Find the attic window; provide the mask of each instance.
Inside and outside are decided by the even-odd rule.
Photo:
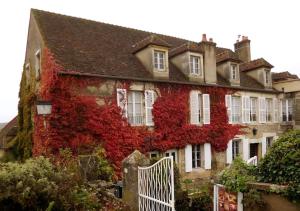
[[[201,57],[197,56],[190,56],[190,72],[191,74],[200,75],[202,74],[201,67]]]
[[[270,83],[270,73],[268,69],[266,69],[265,72],[265,83],[268,84]]]
[[[238,77],[238,69],[236,64],[231,64],[231,79],[236,80]]]
[[[41,67],[40,69],[41,63],[41,54],[39,49],[35,54],[35,71],[36,79],[39,80],[40,78],[40,71]]]
[[[163,51],[154,50],[154,68],[161,71],[165,70],[165,52]]]

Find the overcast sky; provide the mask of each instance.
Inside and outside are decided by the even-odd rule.
[[[34,8],[114,24],[178,37],[200,42],[202,34],[206,33],[208,37],[212,37],[218,46],[225,47],[233,49],[233,45],[239,34],[248,36],[251,41],[252,59],[263,57],[276,67],[272,71],[288,71],[300,75],[300,32],[299,28],[300,22],[299,1],[293,0],[277,1],[247,0],[183,0],[179,1],[175,0],[170,1],[162,0],[122,0],[118,1],[114,0],[84,0],[80,1],[72,0],[0,0],[0,24],[1,28],[0,39],[0,56],[1,60],[0,77],[0,122],[7,122],[17,114],[17,109],[19,85],[25,54],[30,8]]]

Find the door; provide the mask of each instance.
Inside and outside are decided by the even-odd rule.
[[[251,143],[250,146],[250,158],[255,157],[253,156],[258,156],[258,148],[259,144],[257,143]]]

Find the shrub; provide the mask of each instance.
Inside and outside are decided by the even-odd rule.
[[[254,166],[250,166],[245,163],[239,156],[238,158],[234,159],[233,163],[221,173],[220,182],[220,183],[224,185],[226,189],[227,190],[231,192],[245,192],[248,190],[247,185],[247,183],[254,181],[255,181],[255,177],[253,175],[255,168]]]
[[[295,131],[290,131],[285,134],[276,141],[272,146],[268,152],[259,164],[258,169],[258,180],[264,182],[273,183],[283,185],[288,185],[288,189],[285,193],[290,199],[296,201],[300,201],[300,129]]]
[[[99,208],[97,200],[94,196],[93,192],[88,191],[82,186],[77,183],[73,178],[74,175],[69,173],[66,171],[58,171],[49,160],[43,157],[40,157],[35,159],[29,159],[24,163],[0,163],[0,207],[5,207],[6,210],[44,210],[48,209],[55,210],[91,210]]]

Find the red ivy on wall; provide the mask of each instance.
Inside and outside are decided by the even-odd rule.
[[[84,78],[68,76],[58,77],[57,73],[64,69],[56,63],[50,52],[46,49],[43,54],[41,84],[39,92],[39,97],[44,100],[50,100],[52,103],[52,114],[46,117],[47,127],[44,126],[44,121],[43,117],[36,115],[34,119],[35,123],[33,150],[34,155],[43,155],[58,154],[60,148],[71,148],[74,154],[90,151],[96,146],[100,144],[106,149],[107,157],[112,163],[116,171],[120,173],[121,161],[135,149],[138,149],[143,151],[158,150],[162,151],[173,148],[182,148],[187,144],[199,144],[207,142],[211,143],[213,147],[216,151],[224,151],[227,146],[227,142],[240,132],[240,126],[228,124],[224,99],[226,94],[229,90],[221,88],[202,88],[202,92],[210,94],[211,98],[211,124],[202,126],[189,125],[189,91],[193,88],[183,85],[179,86],[169,85],[158,85],[161,96],[154,102],[153,112],[155,127],[155,131],[150,131],[143,127],[132,127],[128,124],[127,120],[122,117],[120,109],[116,103],[116,96],[102,97],[106,104],[99,106],[96,100],[100,97],[81,93],[81,91],[88,86],[95,85],[100,85],[103,81],[93,78]],[[129,88],[129,82],[124,82],[124,88]]]

